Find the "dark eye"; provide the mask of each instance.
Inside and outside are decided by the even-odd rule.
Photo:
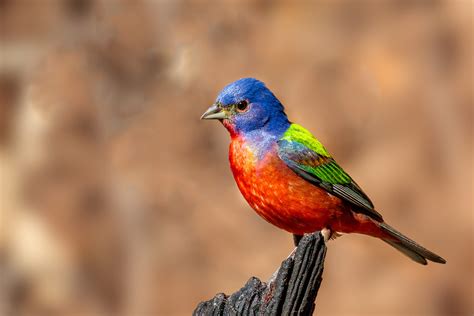
[[[238,102],[236,106],[238,111],[241,112],[245,112],[248,108],[248,102],[245,100]]]

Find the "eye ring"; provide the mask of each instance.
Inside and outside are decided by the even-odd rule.
[[[248,102],[245,100],[243,100],[241,101],[236,104],[236,108],[238,112],[246,112],[248,109]]]

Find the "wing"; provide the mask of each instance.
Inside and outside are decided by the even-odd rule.
[[[285,134],[278,142],[278,155],[294,172],[309,182],[322,188],[334,195],[356,206],[355,211],[365,214],[378,221],[383,221],[382,216],[374,208],[373,204],[368,197],[356,183],[335,161],[326,150],[323,145],[306,130],[298,125],[292,124]]]

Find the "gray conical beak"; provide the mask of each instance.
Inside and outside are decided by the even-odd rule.
[[[227,115],[223,109],[215,104],[214,104],[206,110],[203,114],[200,119],[223,119],[227,118]]]

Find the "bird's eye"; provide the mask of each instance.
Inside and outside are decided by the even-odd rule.
[[[239,112],[244,112],[248,110],[248,102],[245,100],[241,100],[243,101],[238,102],[236,106],[236,107]]]

